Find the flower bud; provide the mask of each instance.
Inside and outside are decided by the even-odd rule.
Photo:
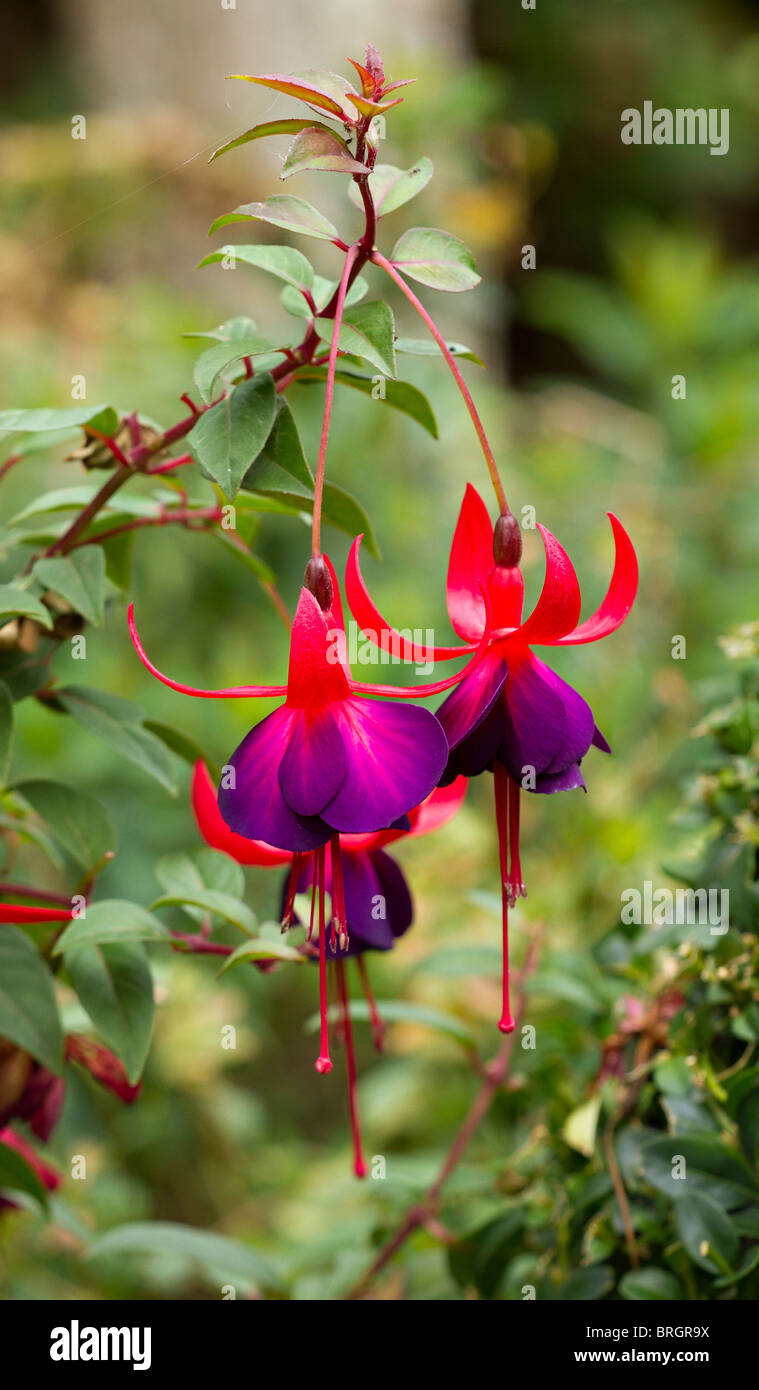
[[[500,515],[495,525],[493,541],[493,552],[496,565],[506,568],[512,568],[518,566],[522,555],[522,541],[520,527],[515,517],[509,511]]]
[[[323,556],[310,558],[305,570],[304,579],[305,587],[313,594],[323,612],[327,612],[331,608],[333,599],[333,589],[331,577]]]

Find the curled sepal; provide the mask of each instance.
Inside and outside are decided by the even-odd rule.
[[[265,698],[285,695],[288,689],[283,686],[242,686],[213,691],[186,685],[175,681],[158,670],[149,659],[142,644],[134,619],[133,610],[134,605],[130,604],[128,612],[128,621],[130,636],[138,656],[143,665],[154,677],[167,686],[181,693],[200,698]]]
[[[615,563],[607,594],[596,612],[579,625],[558,640],[557,645],[581,644],[595,641],[615,631],[628,616],[636,596],[638,583],[638,567],[636,553],[629,537],[621,523],[615,515],[608,513],[615,541]]]
[[[531,614],[512,636],[527,644],[554,644],[561,637],[573,629],[579,616],[581,603],[580,589],[575,571],[569,556],[553,535],[543,526],[537,523],[546,551],[546,575],[539,599]]]
[[[458,646],[423,647],[389,625],[374,604],[368,592],[360,570],[359,555],[362,538],[359,534],[352,545],[346,566],[345,583],[346,597],[351,613],[364,634],[381,650],[401,660],[422,664],[430,661],[454,659],[475,649],[476,642]],[[480,598],[481,632],[485,612],[484,603]]]

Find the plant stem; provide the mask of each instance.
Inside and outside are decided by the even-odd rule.
[[[497,1053],[486,1067],[482,1085],[442,1164],[437,1176],[427,1190],[422,1202],[411,1207],[402,1220],[398,1229],[382,1249],[364,1274],[345,1297],[349,1300],[362,1299],[376,1278],[412,1234],[435,1217],[443,1188],[460,1161],[473,1137],[486,1115],[496,1094],[507,1079],[513,1050],[526,1005],[525,985],[537,966],[542,933],[539,928],[530,941],[524,965],[520,973],[514,1011],[515,1029],[505,1037]]]
[[[452,373],[466,405],[480,443],[501,512],[506,514],[509,510],[507,500],[496,462],[486,435],[485,430],[469,390],[459,369],[442,335],[431,317],[420,301],[390,261],[375,249],[372,253],[370,259],[385,271],[395,283],[423,320],[429,331],[437,343]]]
[[[334,318],[332,340],[328,363],[324,411],[316,472],[313,507],[312,536],[312,556],[317,557],[321,554],[320,531],[325,465],[334,391],[335,370],[338,352],[338,343],[345,299],[352,267],[358,254],[358,246],[353,246],[348,251],[338,289]]]
[[[124,533],[146,527],[162,526],[174,523],[189,524],[195,521],[207,522],[220,520],[222,515],[221,507],[209,507],[207,508],[181,508],[165,511],[157,517],[141,517],[120,524],[98,534],[96,538],[98,544]],[[77,548],[75,543],[69,550]],[[83,541],[79,545],[88,543]]]
[[[133,474],[134,469],[122,465],[117,468],[61,537],[49,547],[45,554],[51,556],[58,554],[66,554],[81,535],[103,506]]]

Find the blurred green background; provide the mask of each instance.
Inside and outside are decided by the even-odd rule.
[[[590,701],[615,755],[587,760],[588,794],[526,799],[523,862],[530,896],[514,915],[517,957],[528,925],[544,922],[553,965],[531,1007],[553,1041],[552,1059],[515,1065],[534,1103],[516,1089],[500,1097],[452,1188],[449,1224],[462,1231],[495,1212],[510,1183],[510,1155],[525,1148],[573,1168],[560,1127],[598,1069],[603,1021],[588,1003],[589,947],[618,921],[619,895],[683,856],[694,832],[679,822],[683,774],[694,761],[690,732],[723,665],[716,637],[756,616],[759,265],[756,260],[758,39],[751,5],[662,0],[507,7],[495,0],[451,7],[445,35],[411,5],[410,32],[392,6],[383,19],[386,64],[395,77],[420,77],[390,120],[381,158],[406,168],[423,153],[436,163],[433,184],[383,232],[386,252],[405,225],[443,225],[472,245],[484,283],[468,297],[420,292],[445,333],[474,347],[489,370],[465,363],[515,511],[530,505],[572,555],[589,614],[603,595],[613,559],[606,510],[622,518],[641,559],[641,594],[627,625],[607,642],[550,654],[552,665]],[[205,151],[236,129],[291,108],[249,88],[228,96],[223,72],[326,65],[344,72],[344,48],[358,57],[374,23],[334,3],[333,44],[316,9],[288,9],[258,54],[261,0],[212,17],[233,50],[245,34],[245,63],[203,62],[204,8],[195,1],[144,16],[114,79],[119,19],[110,5],[93,31],[87,5],[65,20],[51,3],[33,35],[17,13],[2,91],[0,293],[6,327],[0,358],[3,407],[69,404],[71,376],[85,373],[88,398],[142,411],[166,425],[179,416],[198,346],[180,335],[249,312],[271,337],[288,322],[273,290],[252,272],[191,269],[207,250],[206,229],[215,215],[277,190],[277,154],[251,146],[207,167]],[[303,1029],[316,1003],[316,979],[306,970],[216,978],[212,962],[160,955],[154,961],[161,999],[143,1099],[128,1110],[74,1082],[51,1149],[66,1170],[75,1152],[89,1156],[89,1180],[65,1183],[61,1218],[48,1228],[28,1215],[6,1222],[7,1297],[216,1297],[207,1280],[171,1253],[89,1265],[76,1254],[84,1232],[138,1219],[175,1220],[243,1239],[290,1262],[293,1298],[337,1298],[369,1260],[372,1240],[431,1179],[477,1085],[456,1041],[417,1025],[397,1025],[380,1060],[359,1027],[360,1093],[368,1153],[387,1156],[388,1180],[360,1185],[350,1179],[347,1116],[339,1065],[326,1083],[313,1074],[313,1040]],[[439,420],[440,440],[353,392],[338,393],[327,469],[368,508],[384,559],[363,565],[372,594],[397,626],[432,626],[448,641],[443,587],[450,535],[468,479],[492,502],[469,420],[442,363],[405,357],[403,373],[428,393]],[[488,780],[480,779],[456,822],[431,838],[397,848],[417,901],[417,923],[392,960],[372,960],[376,993],[434,1004],[466,1021],[486,1057],[497,1044],[497,859]],[[218,543],[174,528],[136,536],[133,595],[146,646],[165,671],[202,687],[281,679],[288,638],[256,580]],[[154,900],[158,856],[199,846],[183,764],[176,800],[66,720],[26,701],[21,713],[16,776],[53,776],[90,790],[107,803],[120,828],[120,853],[100,879],[100,895]],[[62,648],[55,673],[124,695],[198,740],[221,763],[246,731],[245,706],[187,700],[150,681],[129,645],[124,609],[114,605],[103,630],[89,633],[86,672]],[[619,140],[620,112],[649,98],[657,105],[730,107],[730,152],[720,159],[703,147],[626,148]],[[444,1248],[421,1235],[386,1284],[387,1296],[443,1299],[467,1296],[449,1272]],[[291,518],[263,518],[257,546],[292,608],[309,545]],[[18,465],[2,483],[2,516],[10,516],[38,492],[80,481],[80,466],[55,454]],[[305,175],[298,189],[351,235],[358,225],[339,178]],[[289,394],[312,463],[318,439],[321,388],[300,386]],[[266,919],[275,910],[279,873],[248,870],[249,903]],[[530,599],[542,584],[542,547],[528,533],[525,567]],[[322,273],[337,273],[335,250],[314,242],[304,248]],[[349,542],[329,529],[326,544],[339,571]],[[389,295],[404,333],[421,336],[405,305]],[[50,871],[28,851],[23,876],[38,882]],[[220,1028],[237,1024],[238,1050],[221,1050]],[[87,141],[71,140],[71,116],[87,115]],[[548,1222],[561,1210],[561,1178],[544,1206]],[[686,400],[671,399],[674,375],[687,377]],[[687,660],[672,660],[673,636],[686,637]],[[536,270],[522,269],[524,246],[536,247]],[[14,571],[0,555],[0,583]]]

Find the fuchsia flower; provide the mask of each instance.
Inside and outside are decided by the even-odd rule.
[[[368,1005],[376,1047],[382,1049],[384,1028],[373,996],[362,954],[368,950],[388,951],[413,923],[413,904],[406,880],[396,861],[385,852],[385,846],[406,835],[423,835],[441,827],[457,813],[466,793],[467,780],[459,776],[449,785],[434,789],[424,802],[409,811],[406,829],[398,827],[370,833],[339,835],[339,874],[349,941],[344,952],[339,950],[334,916],[324,929],[331,929],[327,942],[327,960],[334,961],[341,1012],[340,1027],[346,1050],[350,1109],[354,1146],[354,1172],[364,1177],[366,1168],[362,1153],[356,1091],[356,1071],[343,954],[354,956]],[[203,762],[195,764],[192,787],[193,809],[202,835],[211,846],[234,857],[239,863],[261,867],[291,865],[283,884],[283,924],[293,925],[295,893],[311,893],[311,908],[308,937],[311,941],[320,882],[319,861],[323,854],[323,892],[330,892],[334,914],[335,888],[332,842],[322,850],[290,855],[259,840],[250,840],[229,829],[221,814],[211,777]]]
[[[471,777],[489,769],[494,772],[503,895],[504,962],[502,1031],[513,1029],[508,992],[508,909],[524,892],[519,855],[519,788],[543,794],[586,786],[579,765],[591,746],[610,752],[586,701],[532,652],[532,645],[566,646],[598,640],[614,631],[628,615],[636,594],[638,573],[635,552],[622,524],[609,513],[615,541],[615,563],[607,595],[595,613],[578,626],[581,603],[579,586],[571,560],[555,538],[544,526],[538,526],[546,551],[546,576],[541,594],[530,616],[523,620],[523,581],[519,565],[521,541],[514,517],[504,513],[494,529],[484,503],[473,487],[468,484],[452,544],[448,574],[447,599],[452,626],[463,640],[462,646],[427,648],[423,659],[447,660],[475,650],[476,654],[457,687],[436,712],[448,739],[450,753],[443,781],[461,773]],[[368,594],[359,569],[360,536],[352,547],[346,571],[346,593],[351,611],[364,632],[382,648],[406,656],[411,645],[382,618]]]

